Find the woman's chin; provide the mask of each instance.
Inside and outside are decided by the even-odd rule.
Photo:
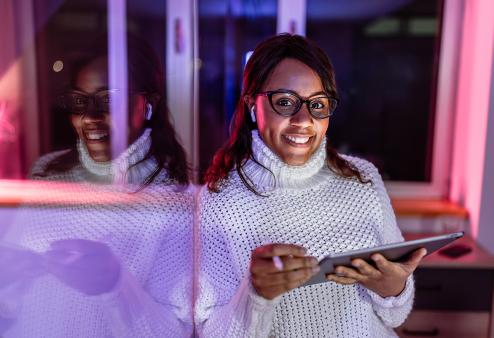
[[[105,150],[101,149],[91,149],[91,147],[88,147],[88,151],[91,158],[96,162],[107,162],[111,160],[110,151],[106,149]]]

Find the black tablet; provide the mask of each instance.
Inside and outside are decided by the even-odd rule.
[[[406,260],[411,253],[420,248],[426,248],[428,255],[457,239],[464,235],[463,231],[449,234],[390,244],[369,248],[328,255],[319,262],[321,269],[319,273],[311,278],[304,286],[326,282],[326,274],[333,273],[336,266],[345,266],[352,267],[351,262],[353,259],[360,258],[372,264],[374,264],[370,257],[375,253],[379,253],[391,261],[397,262]]]

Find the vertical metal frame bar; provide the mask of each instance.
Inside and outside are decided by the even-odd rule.
[[[277,31],[278,34],[287,32],[292,34],[296,34],[300,35],[305,36],[306,32],[306,9],[307,7],[306,0],[278,0],[278,4]]]
[[[167,0],[167,12],[166,69],[167,97],[169,109],[173,118],[174,126],[179,138],[187,153],[187,158],[196,174],[199,164],[198,157],[198,115],[197,111],[198,89],[198,71],[196,66],[197,54],[197,11],[197,4],[195,0],[185,0],[179,1]]]
[[[115,158],[127,148],[128,110],[128,96],[127,51],[126,0],[108,0],[108,35],[109,53],[108,58],[109,80],[110,88],[117,89],[123,93],[123,95],[119,95],[117,99],[111,100],[111,112],[110,116],[111,122],[111,141],[112,157]]]

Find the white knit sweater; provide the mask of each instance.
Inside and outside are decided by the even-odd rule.
[[[281,161],[263,142],[254,130],[252,148],[255,159],[271,171],[273,175],[250,159],[243,169],[258,191],[268,196],[258,197],[244,186],[236,172],[232,172],[229,178],[218,193],[208,192],[205,188],[201,193],[199,277],[198,297],[195,308],[196,329],[201,337],[395,337],[393,328],[401,324],[411,310],[414,292],[413,279],[409,277],[404,291],[397,297],[383,298],[360,285],[345,286],[330,282],[295,289],[271,301],[267,300],[256,294],[250,283],[249,266],[252,249],[268,243],[291,243],[301,245],[308,249],[308,254],[320,258],[328,254],[363,248],[403,240],[382,181],[375,167],[367,161],[345,156],[373,184],[361,184],[358,180],[339,177],[326,167],[325,142],[304,166],[290,166]]]
[[[53,241],[64,239],[87,239],[107,244],[122,264],[120,279],[114,291],[98,296],[88,296],[65,285],[49,273],[15,285],[8,290],[0,290],[0,327],[7,322],[8,330],[0,336],[20,338],[113,337],[190,337],[193,331],[192,316],[192,225],[193,195],[191,190],[163,184],[152,184],[136,193],[129,193],[119,185],[97,185],[90,183],[82,183],[73,187],[81,203],[74,205],[26,206],[19,210],[18,218],[9,236],[9,241],[40,253],[46,252]],[[127,164],[106,172],[95,172],[93,164],[81,155],[81,164],[68,172],[51,176],[45,179],[82,182],[89,178],[109,182],[129,176],[122,175],[130,165],[138,162],[147,151],[150,142],[148,133],[138,140],[138,147],[132,147],[119,158],[119,163]],[[132,168],[132,183],[140,184],[138,177],[145,178],[153,166],[148,160]],[[54,156],[49,154],[37,163],[36,170],[41,170]],[[46,193],[58,193],[47,184]],[[161,173],[159,177],[165,179],[168,175]]]

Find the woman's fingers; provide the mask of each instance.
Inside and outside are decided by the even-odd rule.
[[[371,258],[375,263],[377,268],[381,273],[386,274],[390,274],[394,272],[396,268],[395,263],[392,262],[387,260],[383,255],[379,254],[373,254]]]
[[[272,257],[270,258],[253,258],[251,268],[251,273],[258,274],[271,274],[278,273],[281,271],[290,271],[305,268],[310,268],[318,266],[318,262],[316,258],[308,256],[306,257],[277,256],[276,256],[281,262],[281,270],[280,268]]]
[[[252,257],[262,257],[264,258],[276,256],[287,256],[304,257],[306,253],[306,249],[301,246],[293,244],[288,244],[274,243],[272,244],[264,245],[257,248],[252,252]]]
[[[407,272],[411,273],[416,269],[423,257],[427,254],[427,250],[424,248],[422,248],[417,250],[412,253],[407,261],[400,264],[407,270]]]
[[[356,269],[357,269],[360,274],[370,278],[378,278],[380,275],[380,271],[365,261],[361,259],[354,259],[352,262],[352,266]]]
[[[302,284],[309,279],[320,269],[317,265],[315,268],[304,268],[292,271],[284,272],[280,272],[272,274],[266,275],[252,275],[252,279],[253,283],[256,287],[265,287],[280,286],[285,284],[289,285],[296,284],[297,287]]]
[[[346,285],[351,285],[356,283],[359,282],[355,279],[347,277],[339,276],[335,274],[328,274],[325,278],[329,281],[337,282],[335,283]]]
[[[250,269],[252,285],[258,294],[268,299],[272,299],[288,291],[301,285],[319,270],[318,262],[315,257],[305,256],[306,251],[303,247],[292,244],[281,244],[277,243],[262,246],[255,249],[252,253]]]

